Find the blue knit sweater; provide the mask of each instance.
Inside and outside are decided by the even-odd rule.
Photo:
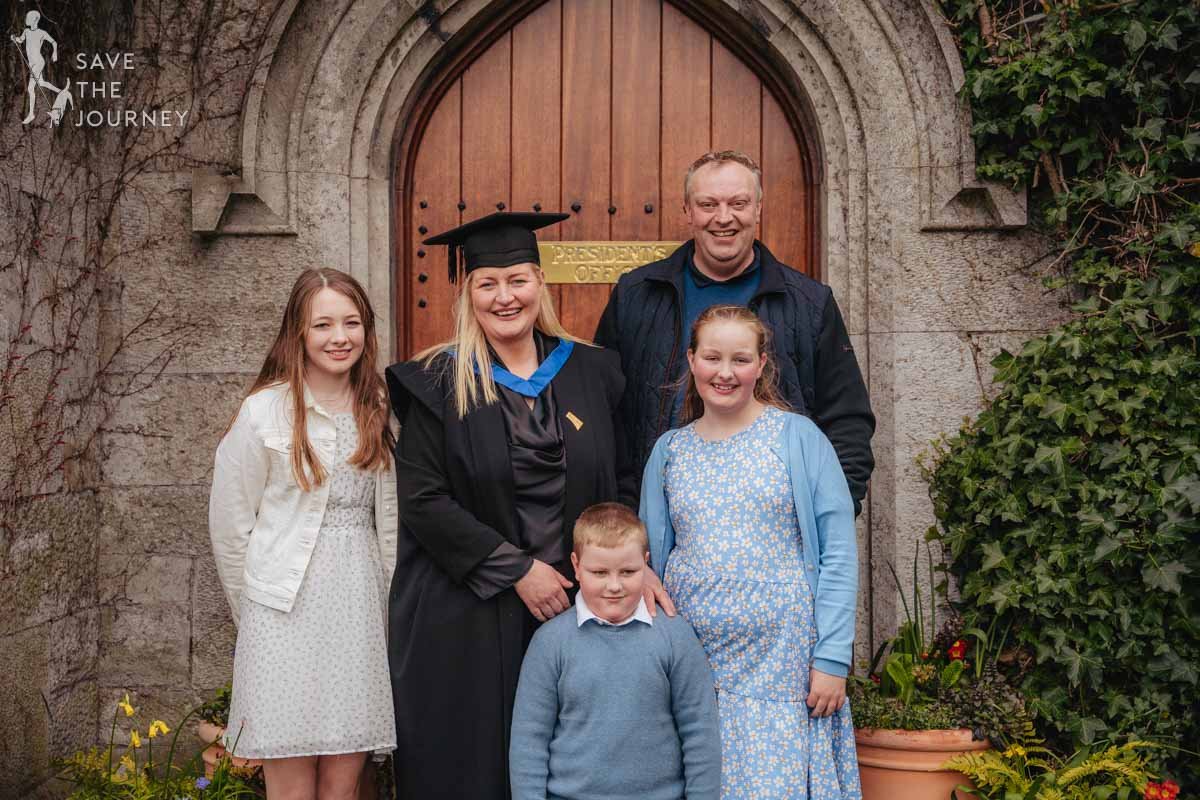
[[[523,660],[513,717],[510,754],[512,800],[719,800],[721,747],[713,677],[701,645],[686,620],[659,612],[652,626],[636,621],[618,627],[589,621],[579,628],[575,612],[567,611],[539,628]]]

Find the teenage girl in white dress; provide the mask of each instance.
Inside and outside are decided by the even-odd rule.
[[[279,332],[258,377],[217,449],[210,507],[210,531],[217,568],[238,625],[232,699],[225,744],[237,755],[263,759],[269,800],[340,800],[354,798],[368,752],[394,750],[396,740],[385,641],[386,592],[395,558],[397,512],[391,451],[394,443],[384,385],[377,369],[374,315],[362,287],[350,276],[332,269],[304,271],[293,288]]]

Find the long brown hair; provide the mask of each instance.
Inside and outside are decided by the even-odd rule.
[[[331,268],[305,269],[297,279],[291,291],[277,336],[247,397],[271,385],[286,383],[290,389],[292,409],[292,467],[297,482],[305,492],[323,484],[328,477],[307,436],[305,396],[305,334],[308,328],[312,300],[321,289],[330,288],[342,294],[353,302],[363,322],[364,343],[362,354],[350,371],[353,410],[359,437],[358,447],[347,463],[366,470],[385,470],[390,464],[394,437],[389,425],[385,385],[377,370],[378,348],[375,332],[375,315],[363,287],[352,276]]]
[[[701,313],[692,327],[688,351],[694,353],[698,346],[699,333],[707,325],[719,322],[739,322],[750,328],[756,335],[756,355],[766,356],[762,372],[756,382],[753,391],[753,398],[764,404],[774,406],[785,411],[791,411],[790,406],[780,393],[777,384],[777,369],[770,345],[770,331],[753,311],[743,305],[713,305]],[[697,390],[694,376],[688,371],[682,413],[682,422],[686,423],[699,418],[704,414],[703,402]]]

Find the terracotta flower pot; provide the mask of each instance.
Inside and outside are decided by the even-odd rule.
[[[970,729],[911,731],[866,728],[856,729],[855,734],[863,800],[949,800],[951,792],[959,785],[972,785],[962,773],[941,769],[945,761],[959,754],[990,749],[989,742],[973,740]],[[959,800],[972,800],[974,795],[959,793]]]
[[[226,728],[206,721],[199,721],[197,729],[198,738],[207,745],[204,750],[202,756],[205,763],[205,773],[207,778],[212,778],[217,763],[228,754],[221,741]],[[232,765],[236,767],[247,767],[251,768],[261,766],[262,761],[257,759],[248,759],[229,755]]]

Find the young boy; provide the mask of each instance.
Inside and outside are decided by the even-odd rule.
[[[574,613],[567,611],[542,626],[533,639],[523,661],[513,714],[510,754],[512,800],[719,800],[721,747],[713,677],[702,647],[688,623],[682,617],[650,616],[643,597],[643,574],[648,555],[646,528],[631,510],[614,502],[589,507],[575,523],[572,561],[579,584]]]

